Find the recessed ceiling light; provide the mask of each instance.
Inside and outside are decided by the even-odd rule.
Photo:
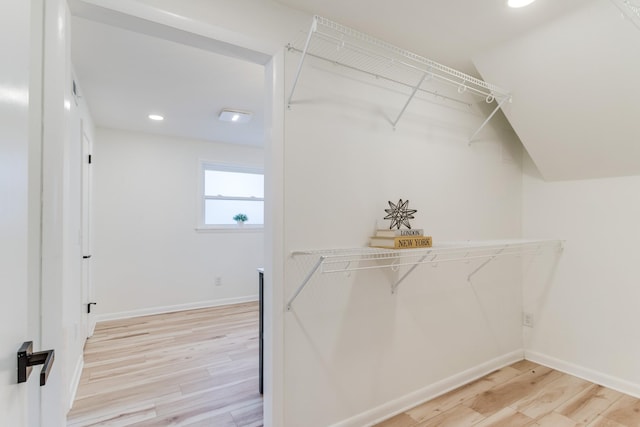
[[[242,111],[226,109],[223,109],[219,115],[219,120],[231,122],[236,123],[245,123],[251,120],[252,114],[251,112]]]
[[[160,115],[154,114],[150,114],[149,113],[148,118],[155,121],[160,121],[164,120],[164,117]]]
[[[526,6],[534,2],[536,0],[508,0],[508,6],[514,8],[518,8]]]

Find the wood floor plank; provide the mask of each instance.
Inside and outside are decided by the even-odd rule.
[[[210,417],[208,417],[198,421],[190,422],[183,425],[186,427],[238,427],[232,417],[230,413],[226,413],[221,415]]]
[[[474,427],[504,427],[535,426],[535,423],[533,419],[509,407],[506,407],[478,423],[474,424]]]
[[[238,427],[259,427],[263,425],[263,405],[262,401],[244,407],[236,410],[230,411],[233,419]]]
[[[482,415],[465,406],[458,405],[435,417],[420,423],[415,427],[449,427],[470,426],[486,418]]]
[[[533,419],[537,419],[553,411],[568,400],[589,387],[591,383],[576,377],[568,375],[562,375],[557,379],[549,383],[544,387],[536,392],[532,393],[520,400],[515,402],[510,406]]]
[[[544,415],[536,421],[535,425],[541,427],[584,427],[584,425],[576,422],[560,414],[553,412],[551,412]]]
[[[597,418],[617,400],[621,398],[623,394],[614,390],[609,389],[599,385],[591,384],[588,388],[575,396],[556,409],[557,412],[579,423],[587,425]]]
[[[421,422],[437,416],[451,408],[473,397],[477,396],[481,393],[493,387],[519,375],[520,372],[510,367],[507,367],[493,372],[488,375],[473,382],[415,407],[405,412],[415,421]]]
[[[529,361],[520,361],[480,379],[410,409],[375,425],[375,427],[429,427],[433,426],[480,427],[640,427],[640,400]]]
[[[586,427],[628,427],[623,424],[610,420],[602,416],[599,416],[591,423]]]
[[[616,422],[629,427],[640,427],[640,399],[635,398],[630,396],[624,395],[609,407],[602,415],[609,420]]]
[[[537,367],[538,365],[537,363],[524,359],[522,360],[514,363],[510,365],[511,368],[519,371],[522,373],[529,371]]]
[[[406,413],[401,413],[384,421],[383,421],[374,425],[377,427],[414,427],[418,422]]]
[[[258,303],[246,303],[230,306],[209,308],[105,322],[98,325],[94,335],[85,345],[85,364],[74,404],[68,415],[68,427],[83,427],[96,425],[123,426],[162,426],[179,425],[229,427],[256,427],[262,425],[262,397],[258,392]]]
[[[506,407],[539,391],[562,375],[561,373],[543,366],[537,366],[537,367],[522,374],[512,380],[483,392],[475,398],[465,404],[474,410],[488,417]]]

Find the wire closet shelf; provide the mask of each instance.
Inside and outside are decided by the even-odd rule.
[[[626,17],[628,17],[637,28],[640,29],[640,0],[630,1],[632,0],[611,0],[620,10]]]
[[[298,287],[290,297],[286,306],[287,310],[291,310],[293,302],[311,280],[315,274],[326,273],[344,273],[356,271],[387,268],[397,271],[404,267],[403,274],[391,285],[391,292],[395,293],[400,283],[414,271],[419,265],[428,264],[435,265],[448,262],[461,261],[483,260],[466,278],[470,281],[472,277],[493,260],[499,257],[512,256],[537,255],[544,249],[553,249],[562,250],[564,246],[563,240],[503,240],[499,241],[482,241],[444,242],[430,248],[405,250],[373,248],[369,247],[362,248],[294,251],[290,257],[311,256],[317,258]]]
[[[451,101],[471,106],[464,93],[470,93],[484,98],[487,103],[497,103],[495,108],[470,139],[474,138],[505,102],[512,100],[509,92],[499,87],[396,46],[330,20],[316,15],[313,19],[311,27],[304,42],[287,45],[288,50],[301,53],[299,64],[287,103],[290,109],[306,56],[320,59],[382,79],[396,83],[411,89],[409,97],[393,123],[394,129],[417,92],[424,92]],[[443,93],[423,87],[424,82],[441,82],[457,88],[458,97],[452,96],[448,90]]]

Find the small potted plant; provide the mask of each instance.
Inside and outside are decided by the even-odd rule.
[[[245,214],[241,213],[237,213],[233,218],[237,223],[240,227],[241,226],[245,223],[244,222],[248,220],[248,218]]]

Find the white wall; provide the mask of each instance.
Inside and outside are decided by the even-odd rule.
[[[382,86],[381,81],[308,59],[291,107],[285,118],[285,254],[296,250],[365,247],[376,223],[384,217],[387,201],[410,200],[410,207],[418,210],[412,226],[424,228],[434,239],[435,244],[447,240],[518,238],[521,231],[521,148],[512,132],[495,127],[501,122],[495,120],[471,147],[466,141],[484,118],[475,111],[449,103],[435,104],[432,96],[420,95],[409,108],[394,132],[388,118],[395,118],[407,97],[408,90]],[[483,370],[522,356],[520,317],[520,261],[506,258],[489,265],[468,284],[466,277],[480,262],[443,264],[435,268],[421,266],[402,284],[397,295],[391,296],[390,285],[395,273],[383,270],[314,276],[295,302],[292,312],[285,313],[285,426],[363,425],[457,384],[453,378],[466,382]],[[311,257],[297,257],[286,261],[285,299],[291,295],[315,260]],[[287,56],[288,87],[300,56],[290,52]]]
[[[257,268],[263,266],[263,230],[238,232],[196,232],[199,204],[198,193],[199,161],[204,160],[258,167],[263,167],[263,150],[252,147],[176,138],[98,128],[94,143],[94,176],[93,209],[94,216],[93,261],[94,295],[98,304],[95,308],[99,319],[240,301],[257,298]],[[216,276],[221,277],[222,286],[215,286]]]
[[[640,298],[640,272],[635,269],[640,259],[640,228],[637,223],[640,216],[640,176],[575,181],[545,182],[530,159],[525,158],[523,187],[523,228],[525,236],[553,237],[566,239],[565,249],[552,277],[547,273],[535,275],[535,269],[531,268],[530,281],[525,282],[524,309],[535,313],[535,328],[526,330],[527,356],[640,397],[640,344],[636,338],[635,329],[640,322],[640,313],[637,302]]]

